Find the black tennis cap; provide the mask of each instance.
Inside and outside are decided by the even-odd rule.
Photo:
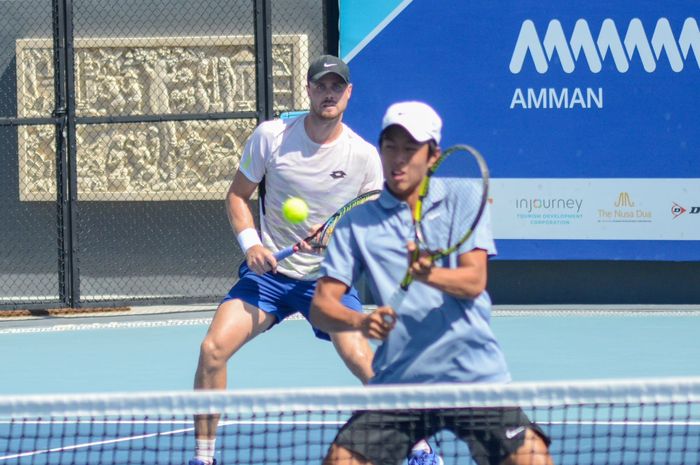
[[[350,74],[348,65],[344,61],[337,57],[330,55],[322,55],[314,60],[310,65],[308,70],[307,77],[307,81],[316,81],[327,74],[332,73],[336,74],[342,78],[346,83],[350,83]]]

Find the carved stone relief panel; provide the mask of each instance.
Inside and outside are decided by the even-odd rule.
[[[256,110],[255,56],[252,36],[226,37],[80,38],[75,40],[75,86],[76,116],[99,116],[209,113]],[[191,200],[222,199],[235,172],[246,139],[255,127],[255,120],[238,119],[173,122],[102,124],[82,124],[77,127],[78,199],[88,201],[111,200]],[[54,101],[52,41],[48,39],[19,39],[16,44],[18,117],[46,117],[52,113]],[[53,149],[54,130],[45,127],[21,126],[18,130],[20,199],[26,201],[55,200],[55,153]],[[307,108],[308,103],[305,90],[308,49],[306,34],[273,36],[273,62],[274,108],[278,111]]]

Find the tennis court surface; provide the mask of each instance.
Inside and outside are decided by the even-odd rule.
[[[183,464],[193,455],[193,414],[218,413],[222,415],[217,443],[218,464],[319,464],[339,429],[355,410],[410,410],[416,412],[519,406],[552,438],[551,451],[555,464],[700,464],[700,379],[693,374],[699,351],[694,337],[699,320],[695,312],[668,313],[534,314],[499,308],[492,323],[505,349],[516,382],[506,386],[414,386],[361,388],[339,365],[330,345],[314,341],[305,322],[290,321],[252,344],[233,364],[228,392],[204,393],[189,390],[198,342],[206,331],[209,313],[176,320],[171,316],[138,320],[86,320],[61,324],[7,325],[0,334],[0,350],[14,355],[0,362],[5,378],[0,399],[0,464]],[[447,465],[472,463],[466,446],[447,431],[430,438]]]

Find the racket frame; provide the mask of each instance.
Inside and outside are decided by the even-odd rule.
[[[488,167],[483,156],[478,150],[471,146],[463,144],[459,144],[450,147],[443,152],[440,157],[428,170],[419,187],[419,195],[413,213],[413,217],[415,228],[416,249],[412,252],[411,265],[419,258],[421,251],[421,245],[425,243],[421,220],[424,200],[429,193],[431,179],[443,162],[455,152],[462,151],[469,153],[475,159],[482,177],[482,193],[478,209],[470,226],[463,236],[455,243],[448,248],[429,253],[429,258],[434,262],[456,251],[474,232],[483,214],[488,200],[489,182],[490,176]],[[389,305],[395,309],[400,305],[407,292],[408,288],[414,279],[410,272],[410,264],[400,284],[399,288],[389,300]]]
[[[340,218],[353,208],[359,205],[378,197],[382,190],[372,190],[361,194],[345,204],[326,220],[320,228],[311,235],[303,239],[303,242],[311,243],[316,237],[321,239],[312,245],[313,247],[321,249],[326,247],[326,243],[325,238],[330,236]],[[301,246],[302,241],[300,241],[283,249],[274,254],[275,258],[278,262],[292,255],[297,252]]]

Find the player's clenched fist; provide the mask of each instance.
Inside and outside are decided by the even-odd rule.
[[[397,315],[391,307],[386,306],[377,308],[376,310],[365,317],[362,324],[362,331],[364,336],[370,339],[383,340],[387,338],[389,333],[395,326]]]

